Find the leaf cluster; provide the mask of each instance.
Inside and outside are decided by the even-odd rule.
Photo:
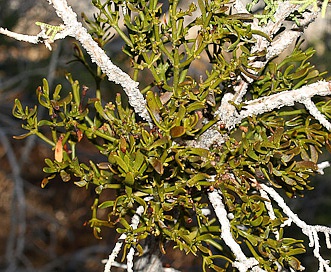
[[[202,209],[206,207],[206,200],[201,193],[202,188],[209,185],[208,179],[213,170],[212,162],[213,158],[211,153],[204,149],[178,145],[174,140],[177,136],[163,135],[156,129],[151,131],[143,122],[136,122],[135,115],[131,109],[126,109],[122,107],[120,94],[114,104],[110,102],[103,107],[95,97],[84,102],[84,87],[82,88],[68,76],[72,86],[72,91],[61,100],[60,95],[61,88],[59,84],[51,96],[46,79],[43,86],[37,89],[37,93],[40,105],[48,109],[49,119],[38,120],[37,109],[24,109],[18,99],[13,110],[15,117],[28,121],[24,128],[30,131],[16,138],[23,138],[32,134],[41,135],[54,147],[55,159],[46,158],[44,170],[48,175],[43,182],[43,187],[58,173],[64,182],[72,180],[80,187],[94,186],[97,195],[92,218],[90,222],[97,237],[102,226],[122,226],[117,229],[119,233],[127,232],[128,237],[128,245],[138,246],[139,241],[149,235],[162,236],[162,240],[173,240],[178,247],[188,252],[196,253],[198,248],[208,251],[202,244],[204,238],[200,236],[205,234],[208,220],[203,214]],[[104,157],[105,161],[84,163],[80,162],[76,154],[76,149],[81,143],[83,136],[90,140]],[[130,217],[138,206],[143,206],[145,211],[139,228],[133,231],[129,225]],[[108,189],[117,190],[117,198],[98,203],[98,199],[102,192]],[[96,218],[97,209],[110,209],[107,221]],[[44,126],[50,130],[51,139],[45,137]],[[62,156],[58,160],[56,156],[59,143]],[[91,111],[94,115],[93,119],[88,118]],[[191,219],[196,212],[200,215]]]
[[[312,47],[305,50],[300,49],[301,43],[298,43],[290,54],[278,63],[274,62],[269,62],[266,66],[262,76],[253,84],[251,92],[254,98],[264,95],[268,95],[286,90],[297,89],[306,84],[310,84],[322,79],[325,72],[322,73],[315,68],[308,60],[314,55],[315,51]]]
[[[258,69],[251,66],[251,59],[264,58],[265,52],[250,53],[257,35],[266,35],[250,28],[252,16],[245,14],[233,14],[228,1],[215,1],[199,0],[198,5],[192,4],[182,9],[178,0],[169,1],[168,13],[157,0],[123,0],[108,1],[92,0],[98,11],[93,20],[85,19],[90,32],[102,48],[111,39],[110,30],[115,30],[125,43],[123,51],[130,58],[134,80],[141,80],[144,71],[148,71],[152,78],[143,88],[148,110],[155,125],[151,128],[138,118],[133,110],[126,106],[120,94],[111,102],[103,102],[100,82],[105,78],[99,68],[92,68],[76,43],[74,56],[95,76],[96,92],[87,96],[88,87],[82,86],[68,74],[67,78],[71,86],[70,92],[64,92],[59,84],[52,92],[45,79],[37,91],[39,106],[32,109],[24,108],[19,100],[15,101],[13,115],[23,120],[27,133],[16,137],[21,139],[34,134],[50,144],[54,150],[54,158],[46,158],[44,171],[47,175],[42,183],[43,187],[58,174],[64,182],[73,181],[77,186],[94,189],[96,195],[89,223],[97,238],[101,238],[102,227],[115,227],[118,233],[126,233],[126,249],[133,246],[142,254],[142,242],[149,236],[156,237],[164,254],[167,242],[184,252],[202,256],[204,270],[234,271],[231,265],[235,258],[220,237],[221,228],[208,202],[208,193],[213,190],[221,190],[231,225],[231,231],[237,242],[243,245],[248,256],[254,256],[266,271],[275,271],[279,265],[299,270],[300,263],[296,255],[305,252],[301,241],[285,237],[282,226],[286,219],[281,211],[275,210],[272,218],[266,207],[267,200],[259,195],[259,183],[266,183],[274,187],[283,189],[290,197],[301,196],[305,190],[310,189],[309,178],[316,173],[319,155],[325,146],[331,150],[329,142],[330,134],[301,107],[292,107],[245,119],[231,134],[221,126],[219,132],[227,136],[226,143],[207,149],[196,147],[192,144],[217,121],[213,116],[225,92],[231,92],[237,85],[238,76],[243,74],[250,79],[248,99],[255,98],[295,88],[320,79],[322,75],[308,61],[314,52],[310,49],[303,51],[296,47],[292,53],[279,63],[271,61],[264,68]],[[100,155],[96,160],[84,161],[76,151],[88,140]],[[211,65],[204,75],[196,76],[193,71],[194,62],[205,57]],[[145,208],[136,230],[130,226],[131,218],[139,206]],[[330,101],[320,99],[316,105],[327,116],[331,116]],[[47,118],[39,120],[38,113],[40,106],[48,110]],[[98,215],[99,208],[107,211],[107,217],[101,219]],[[192,29],[197,29],[197,34],[192,36]],[[201,14],[193,16],[198,8]],[[113,191],[110,198],[106,191]],[[122,19],[125,29],[119,25]]]

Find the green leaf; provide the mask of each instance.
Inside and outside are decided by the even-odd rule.
[[[153,167],[156,172],[161,175],[164,173],[164,168],[162,163],[161,160],[158,159],[154,157],[152,157],[148,159],[149,162]]]
[[[59,94],[62,88],[62,85],[60,84],[58,84],[55,89],[53,95],[53,100],[58,100],[60,99],[60,95]]]
[[[190,112],[198,110],[203,109],[206,107],[205,102],[196,101],[194,102],[189,104],[186,109],[186,112],[190,113]]]
[[[145,161],[145,157],[140,151],[139,149],[135,154],[135,157],[133,165],[133,169],[138,172],[140,168],[141,168]]]
[[[122,171],[126,173],[129,172],[129,168],[127,164],[126,164],[122,158],[117,155],[110,155],[110,156],[114,161],[120,168]]]
[[[69,175],[66,171],[62,170],[60,172],[61,180],[62,178],[63,182],[67,182],[71,180],[71,178],[70,173]]]
[[[256,161],[259,161],[260,160],[259,156],[255,153],[252,146],[250,146],[247,151],[247,155],[251,158]]]
[[[135,178],[132,172],[127,172],[129,173],[126,173],[124,182],[129,185],[133,185],[134,183]]]
[[[263,220],[263,216],[258,216],[256,219],[250,220],[250,224],[254,227],[256,227],[262,224]]]
[[[277,127],[277,128],[274,133],[273,136],[273,143],[277,146],[275,147],[279,147],[281,139],[282,139],[284,131],[284,128],[282,127]]]
[[[239,229],[237,229],[238,233],[249,241],[253,246],[257,246],[258,244],[259,238],[254,235],[250,234],[245,231],[243,231]]]
[[[298,248],[290,249],[287,253],[287,255],[291,256],[292,255],[296,255],[306,253],[306,252],[305,248],[301,247],[303,248]]]
[[[24,139],[29,136],[34,134],[34,132],[32,131],[29,132],[24,134],[18,135],[13,136],[13,138],[19,140]]]
[[[47,120],[41,120],[36,124],[39,126],[51,126],[55,124],[51,121]]]
[[[103,185],[100,185],[96,187],[95,190],[96,194],[100,195],[102,192],[104,188]]]
[[[81,181],[74,182],[74,184],[75,184],[79,187],[83,187],[87,185],[88,184],[85,180],[81,180]]]
[[[158,147],[162,147],[170,142],[170,141],[169,137],[165,136],[166,137],[163,137],[155,141],[148,149],[149,150],[150,150],[154,149]]]
[[[208,174],[204,173],[199,173],[195,175],[187,181],[187,185],[190,187],[196,186],[201,181],[205,181],[209,179],[211,177]]]
[[[110,201],[105,201],[98,206],[98,208],[103,209],[108,208],[114,206],[115,202],[116,201],[112,201],[108,200]]]
[[[297,184],[297,182],[293,179],[285,175],[282,176],[282,177],[285,183],[286,183],[291,186],[293,186]]]
[[[104,108],[102,106],[100,101],[98,99],[96,102],[95,100],[94,106],[97,111],[100,115],[101,117],[108,121],[110,121],[110,119],[105,112]]]
[[[299,269],[300,271],[301,265],[300,261],[297,258],[293,257],[289,257],[288,260],[288,264],[294,269],[298,271]]]
[[[149,111],[154,119],[158,122],[160,122],[161,117],[160,116],[160,111],[162,107],[162,104],[160,99],[158,95],[155,93],[151,91],[148,91],[146,94],[146,99]]]
[[[293,170],[298,171],[314,171],[318,170],[318,168],[317,164],[311,161],[300,161],[296,162],[296,163],[293,169]]]
[[[171,137],[176,138],[180,137],[184,135],[186,130],[185,130],[184,126],[177,126],[173,127],[170,131],[170,133]]]

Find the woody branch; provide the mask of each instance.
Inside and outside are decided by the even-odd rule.
[[[249,85],[253,80],[242,73],[238,79],[238,83],[234,88],[234,93],[226,93],[223,98],[220,106],[214,115],[215,119],[219,121],[207,131],[201,135],[197,144],[201,147],[207,148],[214,143],[222,144],[226,137],[218,132],[218,128],[219,124],[224,124],[227,129],[231,130],[246,117],[261,114],[285,106],[294,105],[294,103],[302,103],[307,109],[323,126],[329,130],[331,129],[331,124],[317,108],[311,100],[312,96],[319,95],[324,96],[330,94],[330,83],[322,81],[315,84],[303,87],[297,90],[290,90],[271,96],[245,102],[246,105],[243,110],[238,113],[235,107],[229,103],[230,101],[236,104],[242,103],[247,91]],[[251,67],[258,68],[264,67],[266,63],[283,52],[299,37],[303,34],[305,28],[316,19],[321,9],[311,12],[304,12],[301,19],[298,21],[299,25],[295,24],[276,35],[289,15],[300,6],[289,1],[285,1],[282,5],[278,5],[275,12],[274,21],[270,21],[266,26],[259,26],[255,20],[251,24],[253,29],[259,30],[266,34],[273,40],[269,41],[264,37],[259,35],[255,35],[256,43],[252,49],[252,53],[266,51],[265,61],[256,60],[253,56],[251,60]],[[235,9],[240,13],[249,13],[241,0],[237,0],[234,4]],[[306,96],[306,90],[310,93]],[[251,74],[257,73],[252,70]]]
[[[260,184],[261,188],[260,190],[263,194],[263,191],[273,199],[281,209],[288,217],[287,225],[290,225],[292,222],[299,227],[302,231],[309,239],[309,246],[314,248],[313,252],[315,256],[319,263],[319,268],[318,272],[330,272],[331,268],[329,265],[330,261],[323,258],[320,253],[320,246],[318,233],[321,233],[325,235],[325,242],[328,249],[331,249],[331,244],[330,240],[331,228],[329,227],[317,225],[309,225],[298,217],[286,204],[283,198],[272,188],[264,184]]]
[[[296,103],[300,103],[304,105],[312,116],[320,122],[326,129],[331,130],[331,124],[321,112],[317,108],[311,100],[314,96],[326,96],[331,94],[331,83],[324,81],[320,81],[318,82],[304,86],[298,89],[280,92],[273,95],[267,96],[262,97],[257,99],[246,102],[244,107],[238,114],[234,113],[232,116],[228,116],[227,126],[232,127],[239,123],[245,118],[249,116],[257,115],[272,111],[272,110],[287,106],[292,106]]]
[[[228,214],[223,203],[223,198],[222,200],[221,192],[216,190],[208,193],[208,197],[213,207],[219,222],[221,226],[221,237],[234,254],[236,258],[236,260],[232,265],[237,268],[241,272],[245,272],[249,270],[256,272],[263,272],[264,270],[258,267],[258,261],[254,258],[247,258],[242,250],[240,246],[234,239],[231,232],[231,226],[230,222],[228,218]]]
[[[130,105],[134,108],[135,112],[139,115],[151,125],[152,125],[152,121],[146,107],[146,101],[145,99],[139,90],[138,85],[139,83],[131,79],[129,75],[116,66],[112,62],[105,52],[98,45],[88,33],[87,31],[80,22],[78,22],[76,13],[68,5],[66,0],[49,0],[49,3],[52,4],[57,14],[64,22],[63,29],[51,39],[46,34],[44,28],[39,34],[34,36],[19,34],[15,33],[3,28],[0,28],[0,34],[3,34],[21,41],[29,42],[34,44],[42,42],[49,48],[51,43],[58,39],[62,39],[67,36],[71,36],[78,40],[90,56],[92,61],[96,63],[107,76],[109,80],[121,85],[128,97]]]

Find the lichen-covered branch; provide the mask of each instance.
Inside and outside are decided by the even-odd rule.
[[[130,105],[134,108],[135,112],[152,125],[152,121],[146,108],[146,103],[145,99],[139,90],[138,85],[139,83],[131,79],[129,75],[116,66],[112,62],[105,52],[98,45],[87,31],[77,19],[77,15],[76,14],[67,3],[66,0],[50,0],[49,3],[53,5],[57,14],[64,22],[63,30],[56,34],[52,40],[45,32],[44,28],[38,35],[34,36],[25,35],[14,33],[0,27],[0,33],[22,41],[34,43],[44,42],[46,46],[50,49],[50,43],[57,39],[61,39],[67,36],[71,36],[79,40],[90,56],[92,61],[96,63],[107,76],[109,80],[121,85],[128,97]]]
[[[136,113],[151,124],[152,121],[146,108],[146,102],[143,96],[138,89],[138,83],[131,79],[129,75],[124,72],[118,67],[114,65],[106,54],[91,37],[81,23],[77,21],[77,16],[69,6],[65,0],[49,0],[49,3],[53,5],[57,14],[63,21],[65,26],[71,29],[72,34],[70,34],[80,42],[90,56],[92,61],[96,63],[107,76],[109,80],[121,85],[128,97],[130,105],[134,108]]]
[[[35,44],[39,43],[41,38],[47,38],[47,36],[42,32],[35,36],[33,35],[26,35],[13,32],[8,30],[8,29],[0,27],[0,34],[2,34],[15,39],[19,41],[22,41]]]
[[[271,201],[267,193],[263,190],[259,190],[260,192],[261,197],[262,197],[267,201],[264,201],[265,206],[268,212],[268,214],[271,220],[272,220],[276,219],[276,217],[273,206],[272,205]],[[277,229],[276,231],[274,231],[275,236],[278,241],[280,237],[279,232]]]
[[[330,82],[322,81],[304,86],[298,89],[285,91],[245,102],[243,109],[238,112],[235,106],[229,103],[229,101],[235,102],[235,95],[228,93],[224,95],[220,106],[215,113],[216,119],[219,120],[217,124],[211,127],[209,130],[202,134],[196,143],[199,147],[208,148],[214,143],[221,145],[227,137],[225,135],[220,134],[217,127],[220,123],[225,125],[227,129],[231,130],[244,119],[250,116],[258,115],[287,106],[292,106],[296,103],[300,103],[304,105],[312,116],[322,124],[326,129],[331,130],[331,124],[321,112],[317,108],[311,100],[314,96],[326,96],[331,94],[331,86]]]
[[[272,188],[264,184],[260,184],[262,190],[264,190],[277,204],[281,209],[289,218],[289,222],[292,222],[296,224],[309,239],[310,243],[309,244],[310,247],[314,247],[313,253],[319,262],[319,268],[318,272],[325,272],[323,271],[330,272],[331,268],[329,265],[329,261],[323,258],[320,253],[320,246],[318,233],[323,233],[325,236],[325,240],[329,249],[330,243],[330,239],[329,235],[331,234],[331,228],[329,227],[317,225],[309,225],[305,222],[300,219],[287,205],[284,200],[282,196],[281,196]]]
[[[317,165],[318,169],[319,170],[317,170],[319,174],[323,175],[324,173],[324,169],[327,168],[331,166],[330,163],[331,162],[325,161],[322,162]]]
[[[234,254],[236,258],[236,262],[233,263],[232,266],[237,268],[241,272],[245,272],[250,269],[253,271],[260,272],[265,271],[257,266],[260,263],[254,258],[247,258],[237,242],[234,239],[231,232],[231,225],[229,220],[227,216],[228,214],[223,203],[223,200],[220,191],[215,190],[208,193],[208,198],[211,203],[221,226],[221,237],[226,244],[230,249],[233,254]]]
[[[290,27],[285,27],[285,30],[278,34],[277,33],[284,24],[285,20],[289,17],[289,15],[298,9],[299,5],[292,2],[294,1],[285,1],[276,7],[276,8],[273,20],[269,20],[268,25],[260,26],[256,20],[251,24],[252,29],[259,30],[267,35],[272,40],[268,40],[264,37],[259,35],[253,35],[256,39],[255,45],[252,47],[251,52],[261,52],[266,51],[265,59],[262,61],[252,57],[250,65],[255,68],[261,68],[265,66],[267,62],[273,58],[278,56],[283,52],[297,39],[303,34],[305,28],[316,19],[320,10],[303,12],[301,18],[297,20],[297,24],[294,24]],[[241,103],[243,98],[247,91],[248,83],[254,81],[242,73],[238,85],[234,88],[235,90],[234,103]],[[234,5],[238,12],[245,13],[249,13],[241,0],[237,0]],[[254,74],[257,72],[249,71]]]
[[[116,244],[105,265],[105,267],[104,272],[110,272],[113,265],[117,256],[119,253],[127,236],[124,232],[119,238],[117,243]],[[136,214],[132,217],[131,226],[133,230],[137,228],[139,224],[140,220],[140,216],[143,214],[144,210],[143,206],[139,206],[136,211]],[[127,271],[133,271],[133,261],[132,261],[134,254],[134,249],[130,248],[129,254],[127,256]]]
[[[287,106],[292,106],[296,103],[300,103],[306,106],[307,110],[325,127],[329,130],[331,126],[330,122],[319,112],[315,105],[312,106],[313,102],[308,102],[315,96],[326,96],[331,94],[331,87],[330,82],[322,81],[318,82],[304,86],[298,89],[285,91],[268,96],[263,97],[246,102],[244,107],[240,112],[234,111],[232,115],[222,115],[223,119],[222,119],[228,128],[232,128],[243,120],[249,116],[258,115],[277,109]],[[224,108],[235,107],[231,105],[228,105]],[[222,104],[219,111],[222,112]]]

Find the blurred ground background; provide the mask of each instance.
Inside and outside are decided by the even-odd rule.
[[[52,181],[45,189],[41,189],[40,184],[43,177],[44,158],[53,154],[51,148],[41,141],[33,137],[22,140],[13,140],[12,136],[23,133],[20,121],[13,118],[11,112],[14,100],[17,96],[25,105],[36,105],[35,89],[42,84],[42,78],[47,78],[51,89],[60,83],[69,90],[69,86],[63,75],[69,71],[84,85],[93,87],[93,81],[79,63],[68,63],[73,57],[73,40],[69,38],[63,41],[57,41],[51,53],[42,45],[31,45],[0,36],[0,96],[1,100],[0,115],[0,257],[0,271],[12,272],[53,271],[69,272],[74,271],[103,271],[102,259],[108,257],[118,236],[113,230],[104,229],[102,241],[95,239],[90,228],[84,224],[90,217],[89,208],[92,204],[94,191],[76,187],[73,183],[64,183],[59,180]],[[36,34],[40,29],[33,23],[37,21],[59,24],[59,20],[47,1],[38,0],[12,1],[0,0],[0,26],[26,34]],[[307,193],[306,200],[295,199],[290,201],[292,206],[301,218],[312,224],[331,224],[331,192],[330,175],[331,171],[327,168],[326,175],[314,179],[315,190]],[[331,70],[331,27],[330,23],[331,13],[329,12],[326,19],[320,19],[318,23],[311,25],[306,38],[306,45],[313,45],[318,51],[313,61],[320,70]],[[164,261],[182,271],[200,271],[196,267],[197,259],[191,256],[182,256],[177,253]],[[90,17],[93,12],[88,0],[84,1],[70,0],[74,10],[79,14],[84,10]],[[120,51],[120,42],[115,41],[109,46],[109,54],[114,62],[123,67],[122,58],[116,57]],[[309,256],[302,259],[308,271],[315,271],[310,269],[317,262]],[[87,159],[95,155],[87,146],[85,153]],[[330,251],[324,254],[331,255]]]

